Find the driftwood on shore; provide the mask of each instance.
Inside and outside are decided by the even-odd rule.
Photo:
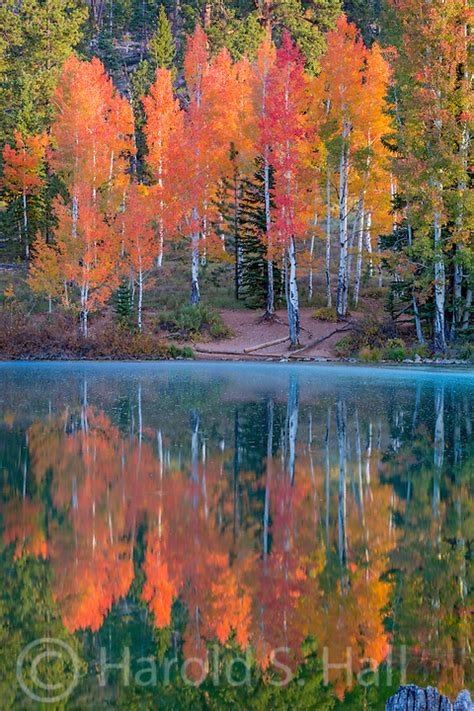
[[[474,711],[474,705],[471,699],[469,692],[465,690],[461,692],[453,704],[447,697],[440,693],[434,687],[421,688],[415,685],[409,685],[405,686],[401,686],[396,694],[389,699],[386,704],[386,711]]]
[[[267,348],[271,346],[278,345],[283,343],[289,340],[289,335],[281,338],[277,339],[264,343],[254,346],[244,348],[244,353],[249,353]]]

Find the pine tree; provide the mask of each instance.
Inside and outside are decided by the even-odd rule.
[[[64,62],[81,40],[87,13],[86,5],[80,0],[30,0],[19,3],[14,0],[2,0],[0,12],[3,40],[5,27],[6,41],[2,53],[2,40],[0,40],[0,102],[3,107],[8,106],[8,110],[0,113],[0,139],[2,143],[11,137],[14,127],[25,133],[39,133],[45,129],[54,114],[54,104],[50,99]]]
[[[240,204],[239,225],[239,230],[241,238],[242,254],[241,296],[247,306],[251,308],[267,308],[268,290],[267,248],[265,243],[266,225],[265,196],[265,185],[263,161],[260,157],[257,161],[257,167],[253,178],[244,181]],[[274,297],[277,304],[281,297],[281,279],[280,270],[274,266],[274,280],[276,291]],[[275,207],[273,199],[274,183],[274,169],[270,166],[270,206],[273,211]]]
[[[173,69],[176,55],[176,50],[170,23],[167,18],[165,8],[161,5],[159,11],[157,28],[148,45],[149,60],[153,73],[157,68]]]

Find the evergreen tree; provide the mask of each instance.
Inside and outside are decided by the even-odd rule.
[[[261,159],[258,159],[255,173],[252,179],[246,180],[243,185],[239,215],[239,231],[241,239],[242,257],[241,296],[247,306],[251,308],[265,308],[267,304],[268,280],[268,275],[266,255],[266,247],[264,239],[266,223],[263,163]],[[274,266],[275,299],[276,305],[281,299],[281,279],[280,270]],[[274,170],[270,167],[270,190],[273,197],[274,185]],[[270,205],[274,208],[273,198]]]
[[[134,157],[134,171],[139,177],[143,177],[146,172],[145,156],[147,152],[146,145],[146,140],[144,135],[145,115],[142,99],[148,92],[153,80],[153,72],[149,61],[145,59],[138,64],[135,70],[131,73],[129,81],[129,95],[135,121],[135,131],[134,135],[136,148],[136,154]]]
[[[164,6],[160,5],[157,28],[148,45],[149,60],[150,66],[153,72],[158,68],[173,69],[176,55],[175,43],[172,34],[170,22],[168,20]]]
[[[115,318],[118,325],[129,329],[132,327],[134,312],[132,289],[128,280],[122,280],[113,297],[113,302]]]
[[[0,121],[0,143],[10,138],[15,127],[25,133],[39,133],[47,127],[53,117],[55,108],[50,99],[58,76],[64,62],[81,40],[87,13],[86,5],[80,0],[30,0],[19,3],[15,0],[4,0],[0,9],[0,20],[2,24],[2,38],[0,42],[0,104],[9,110],[2,111]]]

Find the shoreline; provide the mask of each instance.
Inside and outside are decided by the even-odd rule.
[[[198,362],[285,363],[304,363],[322,365],[357,365],[375,368],[380,367],[406,368],[413,367],[455,368],[474,372],[474,363],[457,359],[430,359],[394,361],[387,360],[373,361],[367,361],[356,358],[342,358],[323,356],[315,356],[270,354],[244,353],[228,351],[202,350],[194,350],[195,357],[147,357],[149,358],[127,356],[122,358],[114,356],[84,357],[75,354],[70,357],[48,357],[48,355],[35,355],[16,357],[0,355],[0,364],[11,363],[72,363],[76,362],[87,363],[133,363]]]

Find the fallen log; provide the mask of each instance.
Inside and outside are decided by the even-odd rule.
[[[195,347],[194,350],[197,353],[208,355],[221,356],[231,356],[253,358],[261,358],[263,359],[267,358],[280,359],[283,357],[279,354],[262,354],[256,353],[250,354],[243,351],[219,350],[219,351]]]
[[[465,690],[460,693],[453,705],[449,699],[433,687],[421,688],[415,685],[408,685],[400,687],[396,694],[387,701],[385,711],[473,711],[474,707],[469,692]]]
[[[298,349],[293,351],[291,355],[288,355],[290,359],[307,350],[323,342],[331,337],[337,333],[346,332],[352,330],[352,326],[348,326],[350,327],[345,327],[340,329],[336,329],[332,331],[326,335],[315,340],[310,342],[302,347]]]
[[[283,343],[289,340],[289,335],[281,338],[255,346],[247,347],[249,348],[244,348],[243,353],[249,353],[269,347]]]

